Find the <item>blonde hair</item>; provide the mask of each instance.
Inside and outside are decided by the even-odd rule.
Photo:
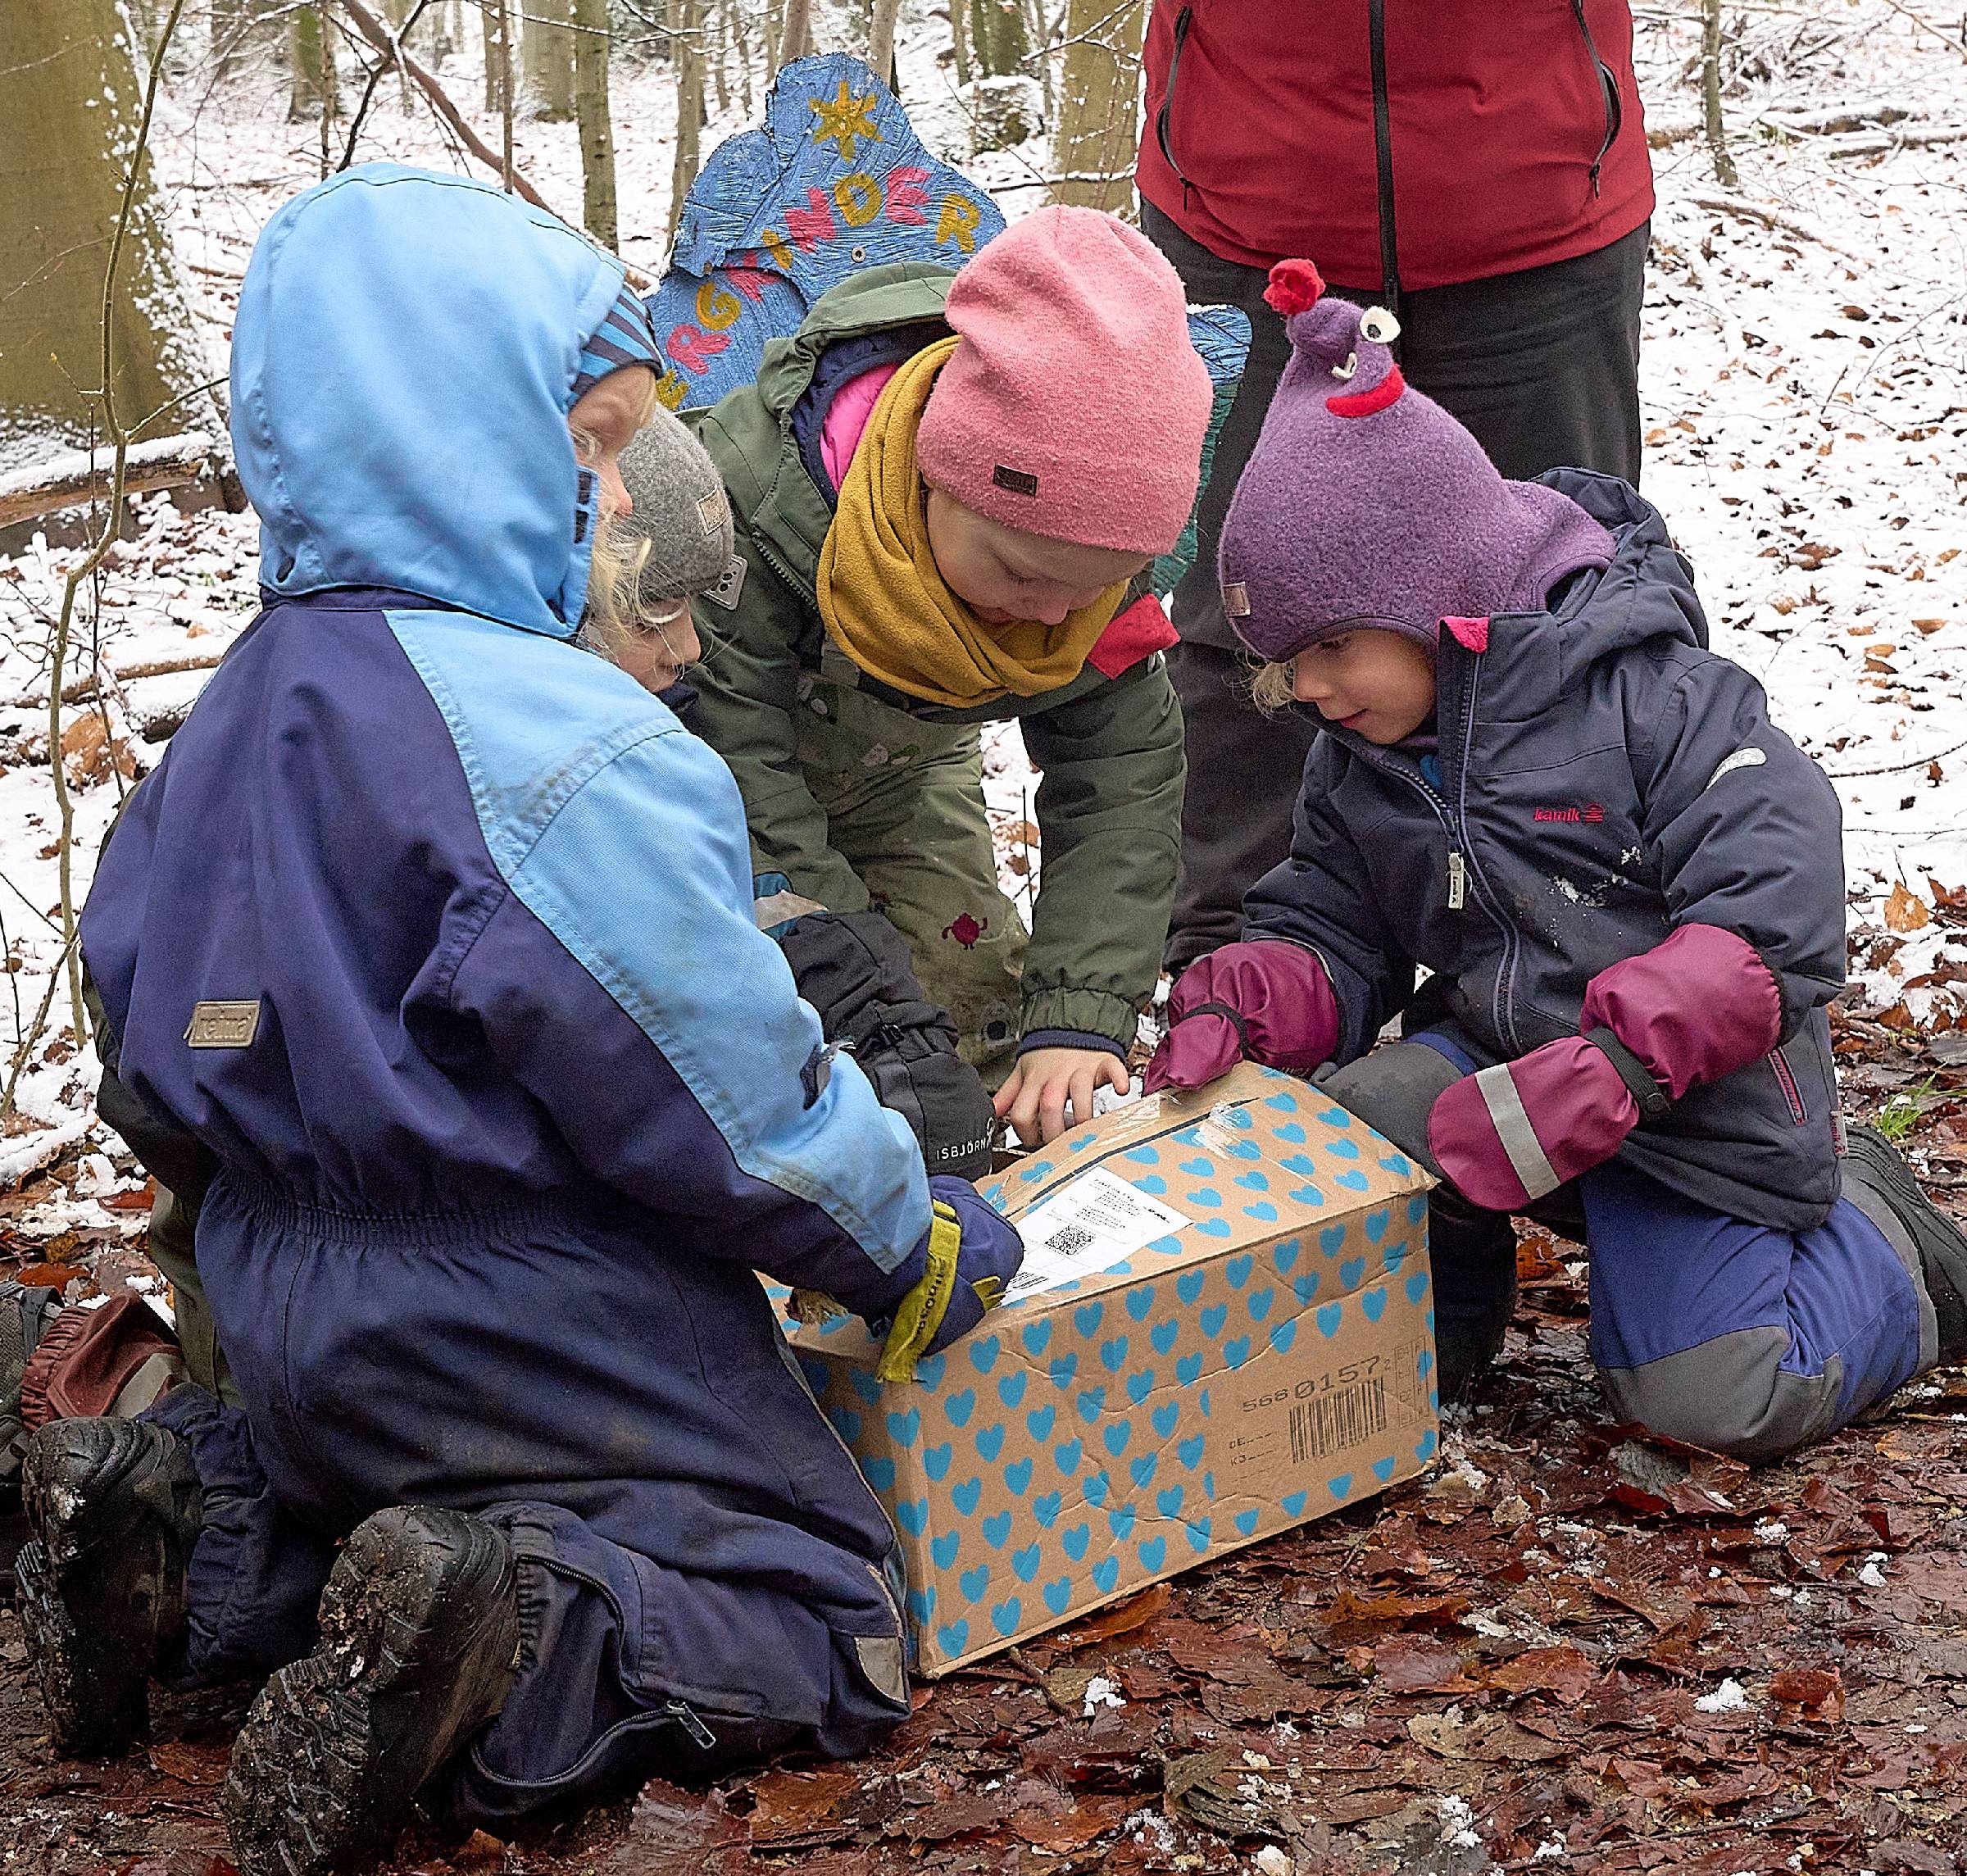
[[[1249,684],[1251,698],[1260,712],[1267,716],[1273,716],[1297,702],[1294,693],[1295,659],[1288,661],[1265,662],[1250,670]]]

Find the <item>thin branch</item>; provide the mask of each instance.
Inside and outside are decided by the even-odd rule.
[[[107,675],[117,685],[141,679],[216,668],[225,655],[222,651],[143,661],[134,664],[113,667]],[[61,694],[62,702],[72,704],[87,701],[98,690],[98,677],[92,675],[65,685]],[[15,699],[14,708],[26,708],[41,706],[45,701],[38,693]]]
[[[418,0],[402,25],[392,35],[392,53],[369,69],[364,89],[353,116],[337,173],[352,166],[361,128],[380,80],[393,66],[401,67],[402,44],[432,1]]]
[[[1967,749],[1967,738],[1947,748],[1920,755],[1901,762],[1851,770],[1825,770],[1828,778],[1833,780],[1859,779],[1899,773],[1928,765]]]
[[[1693,207],[1753,219],[1770,228],[1786,231],[1821,246],[1841,257],[1858,265],[1869,265],[1851,251],[1838,245],[1808,223],[1776,209],[1733,195],[1694,194],[1684,198]]]
[[[61,674],[73,625],[78,593],[99,566],[119,531],[123,515],[129,439],[116,418],[114,374],[115,298],[117,276],[148,153],[148,140],[166,53],[184,8],[185,0],[175,0],[152,52],[139,125],[114,228],[101,302],[100,367],[104,423],[116,448],[109,507],[101,530],[86,554],[67,573],[50,654],[48,758],[57,815],[59,901],[74,1031],[79,1046],[89,1036],[83,997],[73,878],[74,810],[66,775],[62,738]],[[9,1111],[20,1065],[17,1061],[5,1096],[0,1097],[0,1115]]]
[[[473,129],[437,79],[413,57],[398,48],[386,26],[359,0],[338,0],[354,25],[375,48],[384,55],[385,69],[399,59],[403,70],[424,92],[439,116],[477,158],[492,170],[502,173],[505,166],[501,157]],[[517,168],[513,169],[511,186],[522,198],[547,213],[558,215]]]
[[[1937,39],[1958,56],[1967,60],[1967,45],[1929,20],[1910,7],[1901,3],[1901,0],[1884,0],[1884,3],[1893,11],[1906,17],[1928,34]]]
[[[48,984],[31,1026],[21,1038],[13,1057],[3,1093],[0,1093],[0,1117],[12,1115],[19,1083],[34,1047],[44,1033],[56,991],[61,979],[64,966],[75,969],[78,933],[72,934],[66,940],[62,954],[50,973]],[[84,1039],[83,1032],[78,1032],[78,1042]]]

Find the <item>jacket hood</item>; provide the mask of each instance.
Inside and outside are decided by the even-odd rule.
[[[1482,688],[1485,713],[1528,720],[1572,693],[1588,668],[1609,655],[1651,641],[1706,649],[1709,632],[1688,564],[1674,547],[1661,516],[1627,484],[1615,477],[1574,469],[1557,469],[1536,479],[1570,497],[1611,534],[1615,547],[1610,566],[1577,574],[1560,585],[1550,610],[1495,615],[1490,619]]]
[[[584,343],[604,320],[623,287],[624,268],[567,225],[497,189],[464,179],[379,162],[347,170],[285,203],[260,235],[242,289],[232,345],[232,437],[243,486],[261,520],[261,586],[288,597],[346,587],[393,588],[556,638],[570,636],[584,610],[596,511],[595,478],[579,470],[566,420]]]

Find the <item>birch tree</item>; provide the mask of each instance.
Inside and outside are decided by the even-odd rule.
[[[105,266],[121,195],[134,151],[139,109],[139,52],[129,15],[113,0],[0,0],[0,454],[43,454],[48,443],[86,447],[102,434],[101,320]],[[158,411],[166,429],[179,430],[211,421],[210,408],[171,407],[207,378],[202,352],[147,173],[135,190],[111,312],[116,407],[126,429]]]

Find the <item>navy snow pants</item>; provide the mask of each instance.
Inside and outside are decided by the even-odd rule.
[[[908,1714],[898,1561],[887,1517],[812,1401],[755,1277],[740,1263],[665,1254],[640,1217],[538,1200],[496,1211],[367,1216],[307,1205],[226,1175],[212,1188],[198,1222],[198,1261],[246,1411],[192,1387],[171,1392],[150,1415],[189,1440],[203,1488],[203,1526],[191,1560],[189,1639],[171,1679],[182,1687],[273,1672],[314,1646],[316,1606],[338,1539],[372,1511],[398,1502],[449,1506],[482,1515],[505,1533],[516,1559],[523,1651],[504,1710],[447,1767],[433,1797],[458,1821],[497,1828],[553,1803],[603,1795],[652,1775],[697,1776],[782,1748],[860,1751]]]
[[[1910,1239],[1855,1162],[1846,1162],[1845,1192],[1820,1226],[1794,1233],[1742,1220],[1697,1202],[1615,1160],[1586,1173],[1531,1207],[1529,1215],[1588,1247],[1591,1355],[1616,1419],[1751,1461],[1773,1459],[1833,1432],[1934,1361],[1937,1329]],[[1499,1347],[1515,1300],[1515,1236],[1508,1215],[1478,1207],[1444,1182],[1430,1196],[1430,1242],[1443,1386],[1484,1363]],[[1318,1079],[1335,1099],[1438,1174],[1427,1147],[1427,1115],[1440,1091],[1480,1065],[1452,1037],[1431,1032],[1382,1048]]]

